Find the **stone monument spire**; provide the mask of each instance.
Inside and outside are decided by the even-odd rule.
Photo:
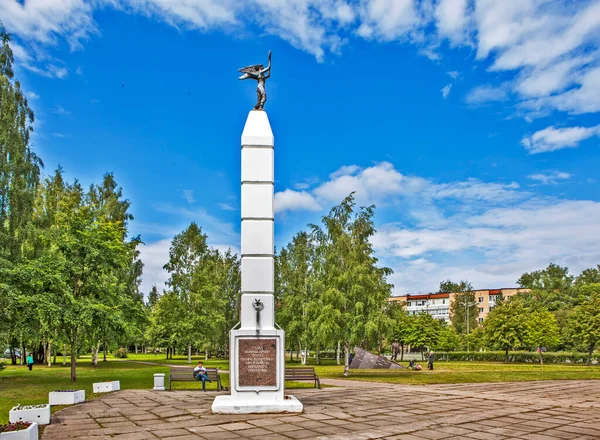
[[[241,140],[241,294],[240,324],[230,331],[230,383],[231,395],[218,396],[212,404],[212,413],[243,413],[302,412],[303,406],[295,397],[284,395],[285,351],[285,333],[275,325],[274,294],[274,139],[267,113],[262,109],[250,111],[243,130]]]

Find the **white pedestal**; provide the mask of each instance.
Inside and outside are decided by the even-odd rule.
[[[247,398],[230,395],[216,396],[211,409],[213,413],[220,414],[242,414],[265,413],[301,413],[303,410],[303,404],[294,396],[284,396],[283,400],[268,398],[264,398],[248,396]]]
[[[274,152],[274,139],[266,111],[250,111],[242,134],[241,245],[241,287],[242,291],[240,321],[240,328],[230,330],[230,395],[216,396],[211,412],[225,414],[276,413],[301,413],[304,407],[295,397],[284,395],[285,360],[285,332],[275,327],[274,298]]]
[[[83,402],[85,401],[85,390],[78,390],[76,391],[61,391],[49,392],[49,405],[71,405]]]
[[[38,440],[38,424],[34,422],[25,430],[16,431],[10,432],[0,433],[0,440]]]
[[[9,412],[9,423],[24,422],[34,422],[40,425],[45,425],[50,423],[50,404],[45,405],[17,406],[12,408]]]
[[[154,386],[153,390],[158,391],[165,391],[165,374],[154,374]]]
[[[107,382],[93,383],[93,392],[96,393],[104,393],[108,392],[119,391],[120,389],[120,381],[109,381]]]

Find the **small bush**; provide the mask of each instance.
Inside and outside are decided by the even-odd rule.
[[[6,365],[4,362],[0,362],[0,372],[4,370]]]
[[[128,352],[127,348],[121,347],[120,348],[116,350],[113,354],[115,358],[127,358],[128,356]]]

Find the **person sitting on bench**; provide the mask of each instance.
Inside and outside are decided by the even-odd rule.
[[[194,368],[194,372],[193,373],[196,380],[201,380],[202,382],[202,390],[205,391],[205,385],[206,381],[211,382],[212,382],[207,375],[207,371],[205,367],[203,366],[203,362],[199,361],[197,366]]]

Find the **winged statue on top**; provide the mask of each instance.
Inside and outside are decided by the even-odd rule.
[[[271,51],[269,51],[268,58],[268,64],[266,68],[261,64],[259,64],[248,66],[238,69],[243,75],[239,77],[240,80],[253,79],[258,82],[257,89],[257,102],[253,109],[258,110],[263,110],[267,97],[265,86],[266,79],[270,78],[271,62]]]

